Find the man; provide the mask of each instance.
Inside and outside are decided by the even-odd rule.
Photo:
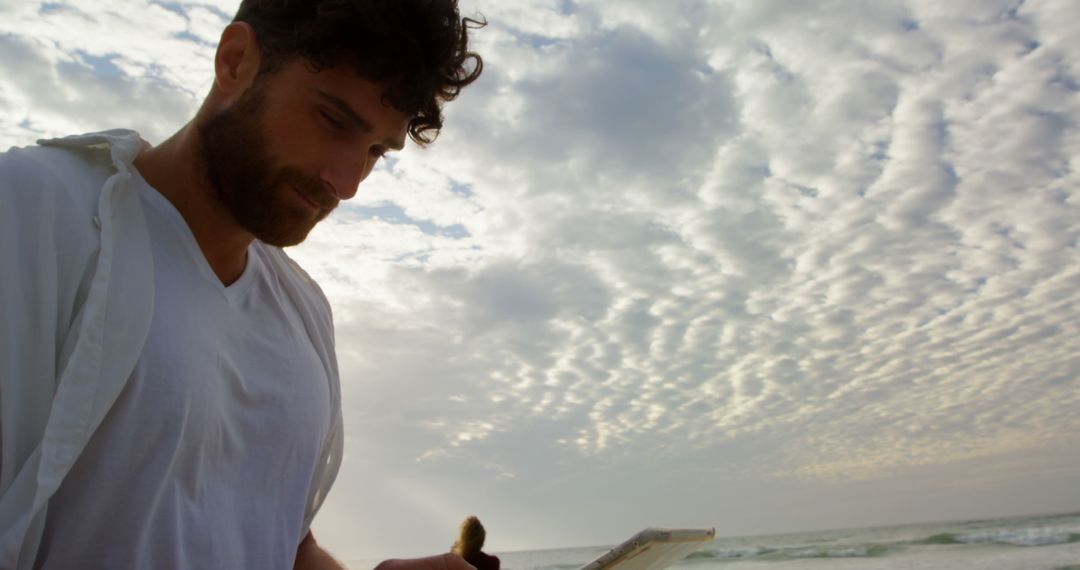
[[[342,446],[338,376],[329,306],[316,284],[279,249],[297,243],[341,201],[351,198],[382,155],[404,146],[406,135],[421,144],[433,141],[441,126],[441,106],[479,76],[482,60],[467,49],[467,29],[478,22],[460,17],[455,0],[244,0],[216,49],[213,87],[193,120],[161,145],[152,148],[128,130],[64,138],[0,155],[0,376],[0,569],[341,568],[315,541],[309,527],[338,471]],[[385,561],[383,570],[470,568],[457,557]]]

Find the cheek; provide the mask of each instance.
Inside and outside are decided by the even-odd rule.
[[[267,137],[269,145],[279,151],[293,155],[301,153],[307,148],[313,146],[314,142],[320,140],[320,133],[314,120],[295,107],[289,107],[279,110],[275,119],[265,121],[264,131]]]
[[[371,158],[365,165],[361,172],[361,181],[367,179],[374,170],[375,166],[377,165],[377,161],[375,158]]]
[[[283,166],[290,166],[311,173],[317,172],[324,161],[323,157],[327,156],[327,152],[317,134],[299,124],[296,128],[286,129],[279,129],[271,133],[267,141],[267,150],[276,163]]]

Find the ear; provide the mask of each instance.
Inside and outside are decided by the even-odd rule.
[[[236,98],[252,84],[258,73],[261,61],[261,54],[253,28],[245,22],[232,22],[223,30],[215,56],[215,89],[230,99]]]

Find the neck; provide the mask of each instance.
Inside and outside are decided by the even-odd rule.
[[[201,144],[196,126],[192,121],[162,144],[144,150],[135,160],[135,166],[146,181],[171,202],[185,220],[210,266],[222,283],[228,285],[239,278],[245,268],[247,248],[254,239],[221,203],[206,173],[206,165],[200,150]]]

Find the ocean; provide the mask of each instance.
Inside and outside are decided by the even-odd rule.
[[[673,567],[677,570],[806,570],[965,569],[994,570],[1080,570],[1080,513],[1065,514],[810,532],[790,534],[719,538],[704,545],[701,550]],[[605,552],[610,546],[587,547],[498,553],[504,570],[576,570]],[[349,564],[353,570],[370,569],[373,564],[357,562]]]

